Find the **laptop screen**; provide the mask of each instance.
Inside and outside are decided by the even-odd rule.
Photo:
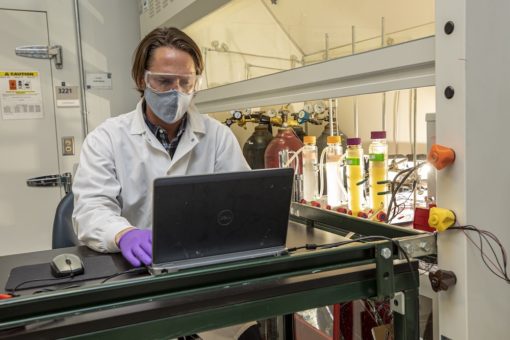
[[[293,181],[293,168],[284,169],[268,169],[239,172],[160,178],[154,181],[153,240],[153,263],[157,264],[203,258],[219,255],[285,246]]]

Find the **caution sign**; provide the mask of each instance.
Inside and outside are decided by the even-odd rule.
[[[6,120],[11,119],[36,119],[44,117],[40,81],[39,72],[35,71],[0,71],[0,108],[2,119]]]

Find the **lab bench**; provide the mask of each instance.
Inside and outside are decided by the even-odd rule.
[[[405,312],[393,314],[396,339],[418,339],[418,266],[416,260],[407,261],[398,249],[434,241],[429,234],[362,220],[294,203],[292,203],[286,247],[291,248],[309,244],[326,244],[345,241],[345,233],[364,235],[383,235],[398,241],[401,247],[388,240],[352,243],[328,249],[295,251],[285,255],[247,260],[185,270],[160,276],[141,275],[128,277],[122,276],[102,284],[100,280],[82,282],[79,287],[32,295],[33,290],[22,290],[19,297],[0,300],[0,338],[57,338],[61,337],[107,339],[114,337],[133,338],[170,338],[250,321],[285,315],[312,308],[367,298],[386,299],[399,292],[405,303]],[[111,259],[118,273],[129,269],[120,254],[99,254],[83,246],[5,256],[0,257],[0,286],[4,288],[12,268],[25,265],[50,262],[55,255],[73,252],[83,258],[100,256]],[[416,250],[415,257],[432,251],[427,252]],[[286,338],[292,337],[292,332],[288,333]]]

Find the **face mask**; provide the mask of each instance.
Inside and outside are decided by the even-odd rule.
[[[144,97],[147,103],[156,116],[164,122],[168,124],[171,124],[181,119],[187,111],[190,105],[193,93],[188,94],[184,94],[178,91],[174,90],[162,93],[156,93],[147,87],[144,91]]]

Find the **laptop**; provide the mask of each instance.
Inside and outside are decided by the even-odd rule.
[[[259,257],[281,255],[285,250],[289,214],[293,183],[293,168],[266,169],[237,172],[159,178],[154,181],[153,204],[153,263],[149,270],[154,275],[195,267]]]

